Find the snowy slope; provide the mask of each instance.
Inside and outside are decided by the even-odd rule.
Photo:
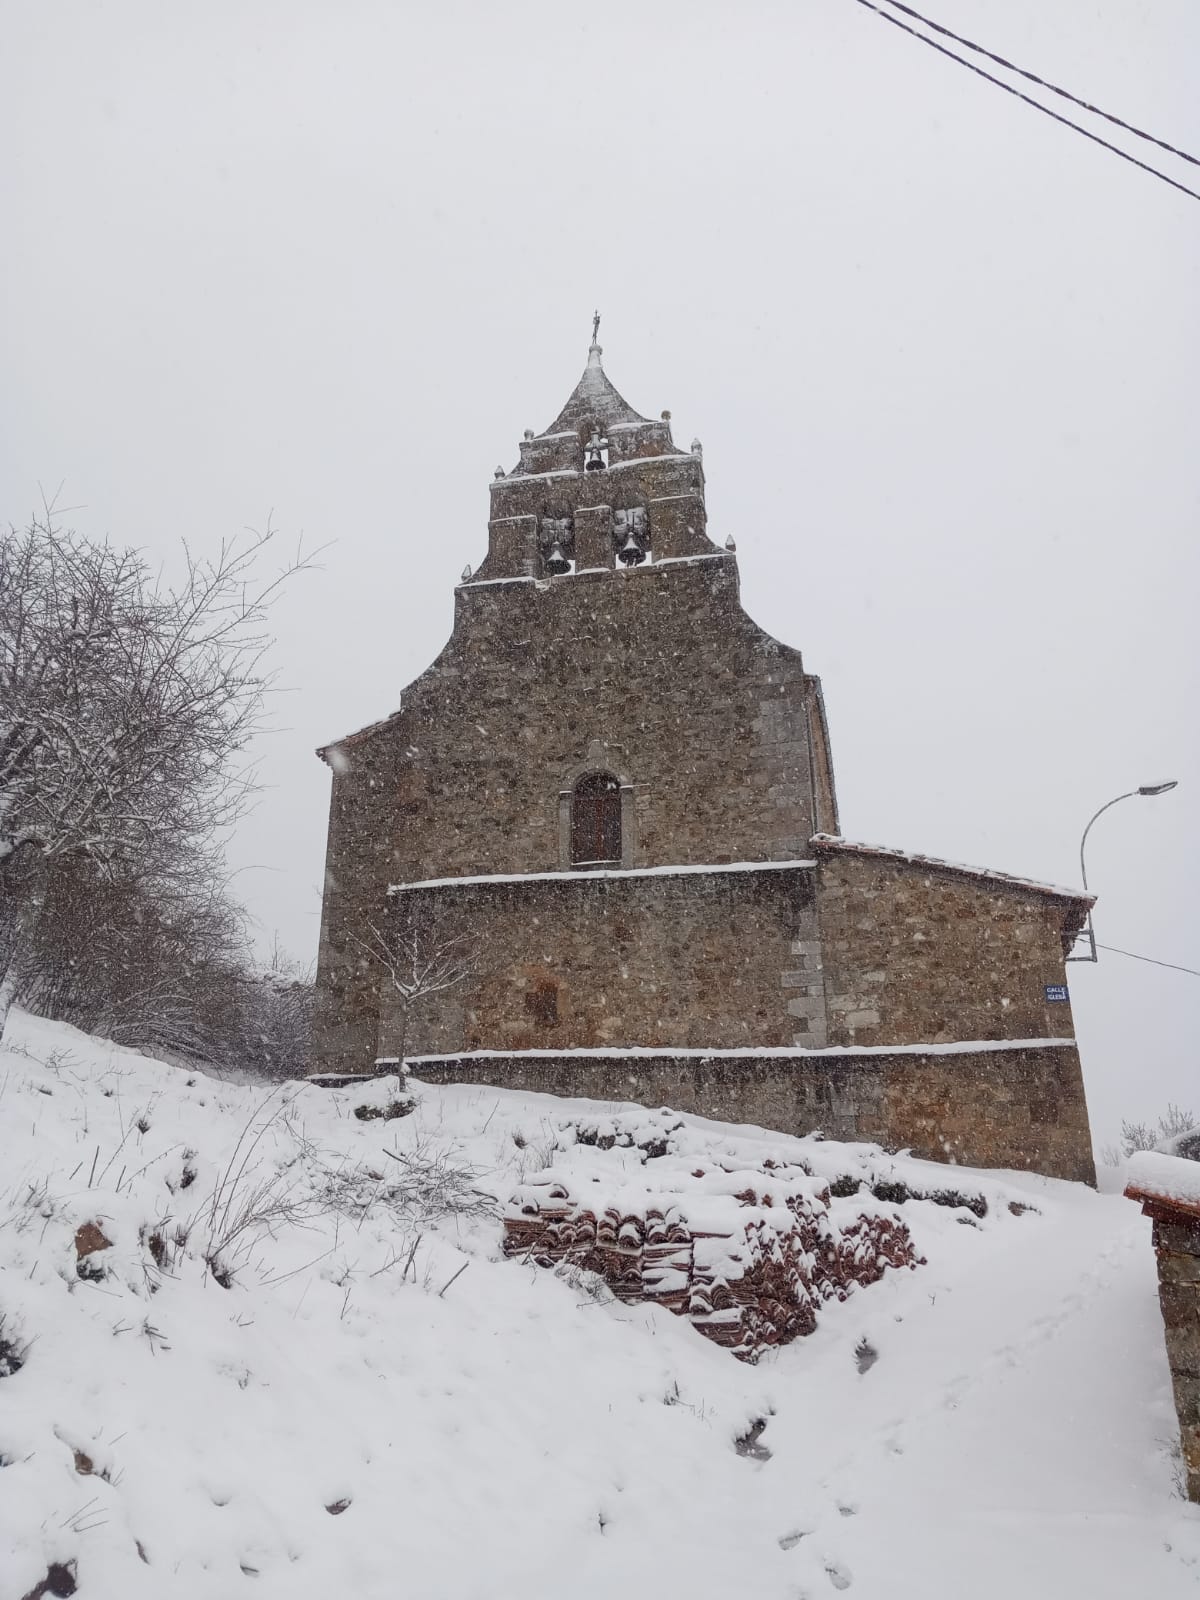
[[[328,1202],[392,1180],[410,1156],[445,1183],[466,1163],[474,1186],[503,1200],[546,1165],[564,1122],[612,1109],[475,1087],[420,1088],[417,1113],[395,1121],[356,1119],[353,1107],[389,1101],[389,1080],[339,1092],[293,1085],[277,1096],[188,1074],[15,1014],[0,1062],[0,1339],[23,1364],[0,1384],[0,1600],[23,1600],[56,1564],[74,1572],[82,1599],[412,1596],[451,1600],[752,1596],[764,1600],[852,1593],[856,1600],[1182,1597],[1200,1592],[1200,1513],[1178,1497],[1174,1428],[1147,1225],[1131,1202],[1043,1179],[957,1172],[955,1182],[988,1198],[987,1217],[913,1202],[895,1208],[926,1260],[824,1308],[816,1332],[748,1367],[660,1307],[620,1306],[577,1281],[500,1257],[500,1222],[487,1215],[431,1222],[376,1203],[341,1215]],[[831,1173],[887,1157],[685,1118],[690,1136],[714,1155],[753,1149]],[[911,1186],[945,1184],[948,1169],[900,1159],[889,1165]],[[225,1289],[203,1259],[248,1209],[266,1215],[214,1258]],[[733,1444],[761,1417],[770,1460],[739,1454]],[[90,1222],[112,1245],[77,1259],[76,1230]],[[879,1358],[861,1373],[853,1351],[865,1335]]]

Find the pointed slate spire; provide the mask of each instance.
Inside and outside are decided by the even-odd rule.
[[[540,437],[546,437],[568,432],[577,433],[585,426],[593,425],[603,431],[620,422],[645,423],[649,421],[634,410],[609,381],[602,366],[602,348],[598,342],[599,312],[593,318],[592,340],[584,373],[560,413]]]

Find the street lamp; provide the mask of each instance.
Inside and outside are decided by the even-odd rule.
[[[1112,806],[1125,799],[1141,796],[1158,796],[1176,788],[1179,780],[1168,780],[1160,783],[1143,785],[1134,790],[1118,796],[1101,806],[1091,818],[1084,829],[1080,844],[1080,871],[1084,890],[1088,889],[1085,858],[1085,847],[1090,830],[1099,817]],[[1096,962],[1098,958],[1091,909],[1089,908],[1086,925],[1081,936],[1086,938],[1088,948],[1085,954],[1067,956],[1067,960]]]

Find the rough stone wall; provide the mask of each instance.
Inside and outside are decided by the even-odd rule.
[[[370,970],[356,940],[367,936],[369,921],[382,918],[385,907],[379,884],[386,883],[392,864],[399,750],[394,740],[384,738],[357,742],[334,761],[328,829],[317,982],[314,999],[313,1035],[315,1067],[327,1071],[362,1071],[375,1055],[378,1029],[378,1000]]]
[[[563,874],[547,879],[406,891],[392,898],[391,914],[401,926],[437,927],[439,939],[476,936],[477,952],[469,981],[409,1008],[383,995],[379,1056],[481,1049],[516,1050],[624,1045],[726,1047],[824,1043],[824,1021],[810,868],[678,874]]]
[[[1164,1202],[1154,1208],[1154,1240],[1159,1274],[1159,1297],[1180,1432],[1188,1498],[1200,1503],[1200,1217],[1174,1210]]]
[[[929,868],[925,864],[836,851],[818,851],[817,902],[830,1045],[876,1045],[980,1039],[1070,1038],[1074,1032],[1070,1003],[1046,1001],[1045,985],[1065,983],[1062,900],[1034,891]]]
[[[1093,1184],[1095,1176],[1078,1056],[1073,1045],[948,1053],[873,1053],[869,1055],[755,1055],[585,1054],[450,1056],[413,1062],[412,1071],[421,1081],[481,1083],[510,1089],[660,1106],[801,1135],[818,1130],[838,1139],[876,1141],[891,1149],[910,1147],[919,1157],[981,1167],[1010,1167]]]
[[[557,871],[562,865],[560,795],[583,772],[606,766],[632,791],[636,865],[801,859],[815,826],[836,826],[829,783],[824,811],[814,807],[810,713],[819,690],[795,651],[770,638],[741,611],[734,557],[715,551],[701,558],[532,581],[467,584],[457,591],[454,635],[436,663],[404,693],[400,713],[330,752],[334,772],[315,1033],[318,1062],[323,1070],[364,1070],[376,1052],[372,980],[361,969],[354,935],[381,910],[388,884],[463,875]]]

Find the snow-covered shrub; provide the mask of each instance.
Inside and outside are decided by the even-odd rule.
[[[319,1204],[347,1216],[359,1219],[377,1207],[389,1212],[402,1224],[431,1224],[439,1220],[494,1216],[499,1212],[495,1196],[478,1187],[483,1175],[455,1149],[421,1132],[409,1149],[384,1150],[382,1168],[365,1165],[321,1166],[313,1188]]]

